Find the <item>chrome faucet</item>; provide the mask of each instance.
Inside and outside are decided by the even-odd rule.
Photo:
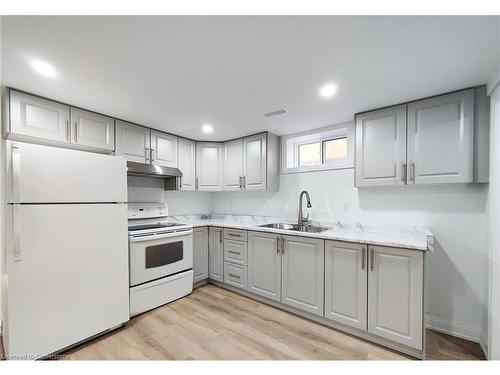
[[[311,208],[312,207],[310,199],[310,196],[308,192],[304,190],[300,193],[299,198],[299,206],[298,221],[298,225],[301,226],[305,225],[309,220],[309,213],[306,218],[303,217],[303,213],[302,208],[303,204],[302,200],[304,195],[306,195],[307,204],[307,208]]]

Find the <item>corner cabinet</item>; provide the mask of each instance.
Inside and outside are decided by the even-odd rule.
[[[197,142],[196,149],[196,190],[203,191],[218,191],[222,190],[223,180],[223,147],[221,143],[203,142]]]
[[[193,228],[193,267],[194,283],[204,280],[208,278],[209,268],[208,258],[209,242],[208,227]]]
[[[183,174],[180,180],[179,185],[179,189],[185,191],[195,191],[195,182],[196,176],[195,163],[196,143],[190,139],[178,138],[178,168]]]
[[[482,173],[480,177],[475,177],[474,165],[484,169],[483,164],[488,163],[488,153],[483,150],[488,147],[487,134],[488,110],[487,105],[482,105],[485,95],[484,88],[475,88],[415,101],[410,103],[356,115],[356,142],[355,185],[359,187],[483,182],[487,182],[487,173]],[[482,135],[474,137],[474,133]]]
[[[368,332],[419,350],[423,348],[423,284],[424,280],[423,269],[423,251],[375,246],[369,246],[368,296]]]

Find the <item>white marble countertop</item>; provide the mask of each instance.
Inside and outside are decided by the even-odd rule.
[[[328,240],[333,240],[353,242],[420,250],[433,250],[433,234],[428,228],[420,226],[405,226],[370,224],[366,224],[358,223],[354,224],[341,223],[313,222],[314,225],[319,225],[332,228],[320,233],[311,233],[261,227],[259,225],[270,223],[295,223],[295,221],[290,219],[261,216],[210,214],[208,215],[196,215],[170,216],[169,220],[191,224],[193,227],[212,226],[257,231],[317,238]]]

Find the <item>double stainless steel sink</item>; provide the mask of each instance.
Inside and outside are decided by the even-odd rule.
[[[302,232],[315,233],[319,233],[330,229],[332,228],[319,226],[309,225],[302,225],[283,223],[272,223],[270,224],[266,224],[260,225],[260,227],[271,228],[275,229],[288,230]]]

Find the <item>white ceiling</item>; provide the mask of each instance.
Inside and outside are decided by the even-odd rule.
[[[95,17],[21,17],[3,16],[2,21],[2,84],[194,139],[223,140],[267,130],[281,135],[351,120],[354,113],[449,91],[486,83],[500,65],[500,17],[329,17],[213,17],[203,16]],[[32,70],[30,63],[35,58],[52,63],[58,72],[57,78],[42,77]],[[338,86],[337,94],[330,101],[318,97],[319,86],[332,81]],[[285,107],[290,112],[282,116],[266,119],[262,114]],[[208,136],[200,131],[203,123],[212,123],[216,130]]]

